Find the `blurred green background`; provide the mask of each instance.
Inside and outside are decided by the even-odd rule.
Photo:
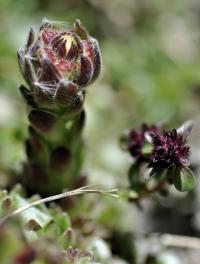
[[[0,117],[0,185],[4,184],[7,171],[11,169],[20,169],[21,163],[25,157],[23,147],[23,141],[26,137],[27,122],[25,106],[22,102],[18,88],[23,81],[18,68],[16,57],[16,51],[24,44],[30,25],[38,26],[44,17],[51,20],[66,21],[72,24],[76,18],[79,18],[93,36],[98,39],[102,51],[103,69],[100,77],[94,84],[89,87],[86,101],[87,121],[85,132],[87,151],[87,157],[84,170],[90,175],[91,182],[102,183],[108,186],[118,186],[126,184],[126,173],[128,166],[127,156],[120,150],[118,139],[126,127],[138,127],[141,122],[151,123],[164,121],[169,122],[171,126],[178,125],[184,120],[198,117],[200,96],[200,2],[196,0],[177,0],[173,1],[149,0],[36,0],[0,0]]]

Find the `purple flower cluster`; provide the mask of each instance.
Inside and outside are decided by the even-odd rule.
[[[189,162],[190,151],[190,147],[187,144],[187,138],[184,134],[178,133],[177,129],[170,130],[172,131],[162,133],[156,132],[157,133],[152,133],[152,142],[153,148],[149,165],[149,167],[154,168],[171,168],[179,166],[188,166]]]
[[[122,137],[123,148],[128,151],[134,160],[130,167],[128,175],[129,177],[130,188],[142,193],[151,193],[162,189],[165,184],[174,184],[175,188],[180,191],[188,191],[194,188],[195,184],[195,178],[192,171],[189,168],[190,147],[187,143],[187,139],[193,127],[193,122],[189,121],[184,123],[181,127],[167,131],[163,127],[143,125],[139,131],[131,130]],[[148,174],[153,177],[156,183],[153,189],[148,189],[147,179],[143,176]],[[145,172],[147,169],[147,174]]]
[[[142,161],[148,163],[148,168],[161,169],[170,168],[180,166],[188,166],[190,153],[190,148],[187,144],[187,138],[191,131],[192,127],[192,122],[189,121],[183,124],[180,128],[171,130],[172,131],[166,131],[163,127],[155,125],[151,125],[143,124],[139,130],[132,129],[125,133],[121,139],[122,143],[122,148],[130,153],[131,157],[134,159],[134,163],[139,165]],[[146,152],[145,148],[149,145]]]

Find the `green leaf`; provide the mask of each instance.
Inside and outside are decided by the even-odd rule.
[[[140,167],[134,164],[130,167],[130,168],[128,173],[129,181],[131,188],[135,190],[139,188],[141,184],[140,173],[139,168]]]
[[[177,168],[175,172],[174,183],[175,188],[180,191],[183,192],[192,190],[195,187],[196,181],[195,177],[192,171],[187,167],[183,167],[181,168]]]
[[[40,209],[36,208],[31,208],[26,211],[22,213],[21,212],[21,217],[24,223],[29,229],[33,230],[37,230],[43,228],[47,225],[51,223],[53,220],[53,218],[48,214],[41,211]],[[18,208],[22,207],[28,204],[28,202],[23,198],[18,195],[14,195],[16,206]]]

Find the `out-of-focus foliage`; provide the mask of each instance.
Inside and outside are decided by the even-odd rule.
[[[85,168],[90,178],[90,182],[101,183],[107,186],[127,186],[127,177],[126,173],[129,166],[126,155],[119,148],[118,139],[126,127],[136,128],[143,122],[151,123],[170,120],[172,125],[180,123],[184,120],[195,117],[199,120],[200,80],[200,36],[199,25],[200,4],[198,0],[177,0],[173,1],[147,0],[117,0],[113,1],[103,0],[30,0],[0,0],[0,37],[0,146],[0,185],[4,186],[13,172],[20,170],[21,162],[25,159],[23,142],[27,135],[27,125],[24,105],[18,91],[18,87],[23,81],[18,68],[16,57],[16,50],[23,45],[30,26],[39,25],[44,17],[58,21],[62,20],[72,23],[77,17],[86,25],[90,33],[98,39],[102,50],[103,70],[100,79],[88,88],[88,94],[86,102],[87,119],[85,133],[87,153]],[[104,230],[99,230],[92,240],[90,249],[105,263],[126,263],[118,258],[111,259],[111,248],[102,240],[96,237],[103,237],[111,243],[112,237],[105,231],[122,230],[122,232],[133,231],[147,232],[153,230],[191,234],[195,232],[189,223],[195,223],[195,228],[199,228],[199,214],[197,209],[194,217],[194,210],[198,208],[193,199],[193,193],[188,199],[185,195],[175,196],[172,189],[172,197],[168,199],[167,204],[160,200],[160,207],[156,209],[150,200],[143,206],[147,210],[143,213],[138,209],[122,201],[117,202],[106,198],[99,203],[95,203],[92,210],[89,205],[93,204],[93,200],[79,200],[74,209],[69,212],[72,219],[90,212],[90,218],[84,223],[85,233],[91,225],[86,222],[92,220]],[[39,236],[51,235],[51,227],[54,238],[56,236],[56,248],[67,248],[67,244],[63,246],[59,240],[60,236],[70,224],[66,214],[63,219],[59,209],[48,209],[44,207],[31,210],[28,215],[21,215],[25,224],[33,219],[37,230],[27,231],[27,239],[33,240]],[[182,262],[175,255],[173,249],[166,252],[154,247],[154,243],[146,244],[146,240],[139,239],[137,253],[139,259],[146,259],[146,263],[199,263],[184,255]],[[12,230],[7,229],[0,231],[2,237],[0,247],[6,259],[11,242],[13,253],[9,256],[16,256],[26,246],[19,230],[12,226]],[[5,196],[5,207],[1,209],[4,214],[6,208],[15,195],[15,207],[17,193],[13,193]],[[19,195],[18,204],[28,202]],[[56,228],[51,218],[59,222]],[[133,244],[133,254],[135,249],[135,238]],[[158,250],[161,256],[156,260]],[[134,254],[127,256],[135,259]],[[46,262],[38,260],[37,264]],[[198,195],[195,201],[199,200]],[[152,254],[146,257],[148,253]]]

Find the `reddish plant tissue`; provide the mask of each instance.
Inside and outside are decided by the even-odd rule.
[[[155,133],[160,131],[161,129],[161,127],[154,125],[152,125],[142,124],[141,129],[137,130],[133,129],[128,130],[124,135],[122,138],[122,148],[128,151],[133,158],[138,162],[143,161],[148,161],[148,157],[143,155],[143,149],[145,142],[145,134],[150,132],[154,132]]]
[[[79,97],[81,92],[83,98],[84,96],[82,89],[93,82],[99,75],[101,68],[101,59],[99,47],[97,40],[89,35],[86,29],[81,24],[79,20],[76,20],[72,28],[51,22],[45,21],[42,25],[37,33],[31,28],[25,48],[18,50],[18,59],[22,74],[33,92],[37,94],[35,102],[36,100],[43,101],[48,100],[43,93],[50,95],[55,99],[58,94],[58,102],[60,97],[66,95],[66,90],[68,96],[75,94]],[[25,93],[23,88],[23,93]],[[78,95],[76,94],[80,91]]]
[[[152,134],[152,139],[153,149],[151,157],[151,160],[149,164],[149,167],[156,168],[170,168],[180,166],[188,166],[189,162],[190,151],[190,147],[187,144],[187,138],[184,134],[178,133],[176,129],[173,129],[172,131],[161,133],[157,132],[157,133]]]

